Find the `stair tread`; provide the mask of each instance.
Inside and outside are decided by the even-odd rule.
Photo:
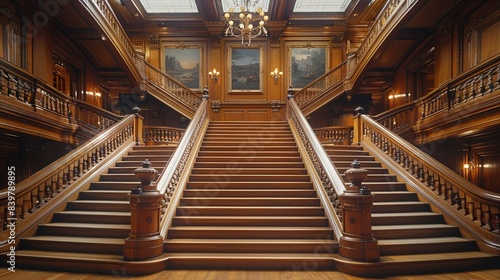
[[[441,214],[432,212],[391,212],[389,213],[372,213],[372,217],[385,217],[404,216],[409,217],[426,215],[437,216],[441,216]]]
[[[444,243],[465,242],[463,241],[470,242],[474,242],[474,240],[472,239],[468,239],[460,237],[434,237],[430,238],[417,238],[395,239],[388,239],[378,240],[379,245],[392,245],[399,244],[397,245],[406,244],[416,244],[414,243],[420,244],[423,246],[426,244]]]
[[[90,203],[109,204],[113,204],[128,205],[130,204],[129,200],[93,200],[89,199],[83,200],[84,199],[79,199],[77,200],[71,201],[71,203]],[[129,191],[128,193],[130,193]]]
[[[406,263],[409,261],[416,261],[429,262],[443,260],[443,261],[447,260],[462,259],[479,258],[483,258],[498,257],[498,255],[493,254],[480,251],[468,251],[464,252],[452,252],[450,253],[442,252],[434,254],[422,254],[400,255],[396,255],[380,256],[380,263],[388,262],[392,262],[390,263],[397,262]]]
[[[302,226],[298,227],[295,226],[291,227],[276,227],[264,226],[260,227],[254,226],[175,226],[170,228],[170,230],[174,229],[181,230],[201,230],[205,231],[210,230],[234,230],[253,231],[257,231],[266,230],[270,231],[283,230],[306,231],[315,230],[331,230],[331,227],[306,227]]]
[[[203,243],[216,244],[220,243],[229,244],[238,244],[242,243],[259,244],[265,243],[272,244],[291,244],[295,243],[306,244],[314,244],[335,243],[339,243],[335,240],[329,240],[307,239],[208,239],[178,238],[173,239],[165,239],[165,243],[176,243],[180,244]]]
[[[130,212],[122,212],[108,211],[104,212],[100,211],[74,211],[70,210],[66,211],[66,210],[62,212],[58,212],[57,214],[64,214],[83,215],[110,215],[125,216],[129,216],[131,215]]]
[[[305,259],[332,259],[332,254],[310,253],[215,253],[211,252],[209,253],[165,253],[170,258],[186,258],[213,259],[215,258],[220,259],[224,259],[233,260],[238,258],[249,259],[261,259],[263,258],[271,260],[280,259],[294,259],[298,258]]]
[[[95,259],[98,260],[103,261],[107,260],[112,261],[123,261],[123,255],[105,254],[80,253],[76,252],[47,251],[42,250],[16,250],[16,256],[29,257],[37,257],[51,259],[60,259],[60,258],[64,259],[75,260],[75,259],[80,260],[91,261]]]
[[[456,226],[445,224],[405,224],[403,225],[386,225],[372,226],[373,231],[374,230],[382,230],[401,229],[417,229],[444,228],[456,228]]]
[[[96,237],[66,236],[57,236],[41,235],[37,235],[25,238],[23,239],[30,240],[42,241],[59,242],[72,242],[76,243],[95,244],[111,244],[109,243],[118,244],[125,244],[125,238],[112,238]]]
[[[39,226],[52,227],[73,227],[90,229],[93,228],[118,229],[130,229],[130,225],[126,224],[107,224],[87,223],[82,223],[62,222],[50,222],[52,223],[42,224]]]

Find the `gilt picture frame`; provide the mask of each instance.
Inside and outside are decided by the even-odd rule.
[[[197,91],[201,90],[202,86],[201,62],[202,58],[202,45],[175,45],[163,45],[161,59],[162,71],[180,82],[190,89]]]
[[[329,46],[324,44],[314,45],[308,43],[304,45],[290,45],[288,49],[289,51],[289,66],[290,78],[289,76],[290,84],[293,89],[301,89],[328,71],[329,67]]]
[[[234,45],[236,46],[228,46],[228,75],[229,93],[261,93],[263,86],[262,87],[263,79],[262,75],[263,71],[263,51],[261,46],[251,47],[244,47]]]

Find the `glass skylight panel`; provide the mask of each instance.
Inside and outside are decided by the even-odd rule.
[[[297,0],[294,8],[294,12],[344,12],[352,0]]]
[[[239,8],[245,4],[242,4],[246,2],[247,1],[235,0],[221,0],[222,5],[224,13],[225,12],[229,12],[230,7],[231,8],[235,8],[235,12],[240,12]],[[261,7],[264,12],[267,12],[269,8],[269,0],[250,0],[249,3],[248,7],[250,12],[255,12],[255,10],[259,7]],[[255,5],[253,3],[257,2]]]
[[[195,0],[140,0],[146,12],[151,13],[199,13],[196,5]]]

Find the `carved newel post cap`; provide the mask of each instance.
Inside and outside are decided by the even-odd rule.
[[[134,170],[134,173],[137,179],[141,181],[141,185],[138,187],[146,190],[149,189],[148,187],[152,186],[152,181],[156,178],[158,174],[157,170],[151,167],[151,162],[147,159],[142,163],[142,167],[138,168]]]
[[[359,115],[363,114],[364,112],[364,108],[360,106],[358,106],[355,110],[356,114]]]
[[[141,109],[140,108],[136,106],[137,107],[132,108],[132,112],[136,115],[138,115],[141,111]]]
[[[208,101],[209,97],[209,91],[207,86],[205,84],[204,90],[203,88],[203,93],[202,97],[203,99],[207,99]]]
[[[293,93],[292,85],[291,87],[290,85],[287,91],[287,100],[291,98],[294,98]]]
[[[367,189],[365,189],[362,185],[362,183],[366,178],[369,172],[369,171],[361,167],[360,163],[359,163],[356,158],[351,164],[351,168],[350,168],[344,172],[344,174],[351,183],[351,185],[347,188],[345,192],[348,193],[357,193],[365,195],[371,194],[371,192]]]

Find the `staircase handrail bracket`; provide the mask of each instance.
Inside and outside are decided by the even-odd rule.
[[[341,217],[342,212],[340,208],[340,203],[339,196],[345,192],[345,183],[322,147],[314,132],[303,115],[293,98],[288,99],[288,121],[298,144],[303,158],[309,171],[312,175],[313,183],[317,189],[319,197],[325,209],[326,214],[334,231],[335,238],[338,240],[343,236],[343,231]]]
[[[496,193],[483,189],[466,180],[424,152],[415,147],[367,115],[361,115],[362,144],[367,147],[375,147],[381,154],[391,158],[391,163],[400,169],[405,171],[404,177],[411,178],[413,182],[420,182],[415,185],[416,191],[426,194],[430,201],[436,201],[436,205],[449,217],[466,230],[468,234],[492,248],[500,249],[500,234],[498,230],[493,228],[492,223],[493,217],[500,214],[500,196]],[[478,226],[485,230],[477,231]]]

